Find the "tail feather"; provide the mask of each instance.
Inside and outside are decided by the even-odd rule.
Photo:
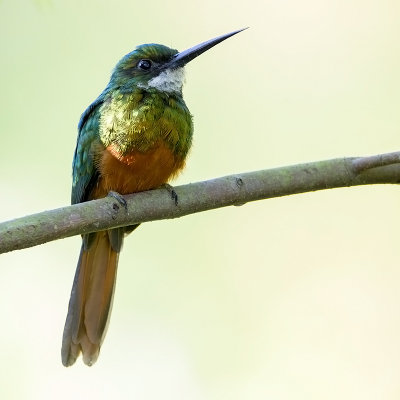
[[[71,294],[66,322],[64,329],[62,348],[62,361],[65,366],[71,366],[82,351],[84,364],[91,365],[96,361],[106,332],[112,305],[117,269],[119,252],[115,251],[110,243],[108,232],[104,231],[95,234],[88,249],[82,243],[82,246]]]
[[[89,340],[93,343],[101,343],[106,329],[113,296],[116,273],[116,269],[119,255],[108,246],[98,246],[91,264],[96,266],[95,274],[92,272],[90,279],[90,288],[86,293],[84,316],[84,324]]]

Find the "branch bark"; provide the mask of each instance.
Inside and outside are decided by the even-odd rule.
[[[332,188],[377,184],[398,184],[400,180],[400,151],[367,157],[334,159],[233,175],[196,183],[173,187],[179,199],[177,206],[171,198],[170,193],[163,188],[124,196],[127,202],[127,209],[121,206],[114,198],[110,197],[39,213],[1,223],[0,228],[0,253],[31,247],[50,241],[75,235],[139,223],[164,219],[176,218],[203,211],[234,205],[238,206],[252,201],[295,194]]]

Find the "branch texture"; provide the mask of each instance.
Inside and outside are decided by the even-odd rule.
[[[400,152],[396,152],[367,157],[353,158],[343,158],[302,164],[227,176],[211,180],[175,187],[174,189],[178,197],[178,205],[173,201],[169,192],[164,188],[124,196],[127,202],[127,209],[121,206],[114,198],[110,197],[43,212],[1,223],[0,228],[0,253],[31,247],[50,241],[80,234],[144,222],[181,217],[186,215],[217,208],[234,205],[238,206],[252,201],[332,188],[374,184],[398,184],[400,180]]]

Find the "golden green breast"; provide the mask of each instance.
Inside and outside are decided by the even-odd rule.
[[[124,156],[134,151],[145,153],[152,149],[156,143],[164,143],[178,158],[185,159],[191,145],[193,132],[192,118],[189,111],[181,97],[170,96],[160,93],[148,93],[138,90],[132,93],[124,94],[116,90],[110,99],[103,104],[100,110],[100,139],[105,148],[112,146],[120,156]]]

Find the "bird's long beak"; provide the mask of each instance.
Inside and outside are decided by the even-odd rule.
[[[239,33],[248,28],[243,28],[217,37],[199,44],[181,52],[175,55],[172,60],[165,65],[163,69],[172,69],[182,67],[192,60],[206,51],[230,37]]]

